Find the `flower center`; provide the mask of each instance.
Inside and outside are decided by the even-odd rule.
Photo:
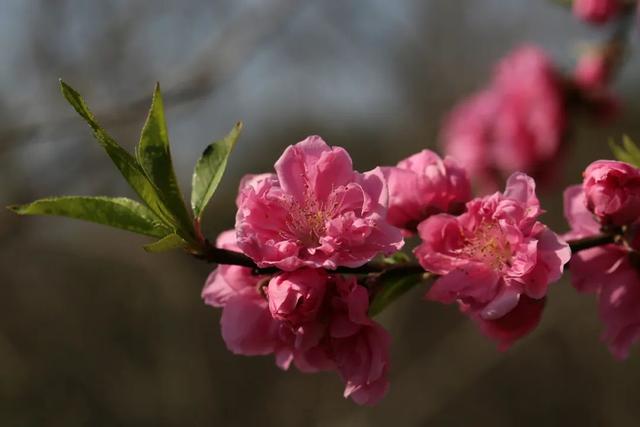
[[[473,236],[465,238],[465,244],[461,252],[469,258],[481,262],[495,270],[500,270],[510,264],[511,256],[511,249],[509,244],[506,240],[502,231],[498,224],[491,222],[482,222],[474,231]]]
[[[334,194],[331,195],[325,204],[318,200],[316,196],[312,192],[308,192],[305,196],[303,201],[290,200],[287,206],[288,210],[287,222],[286,222],[288,230],[306,247],[318,247],[320,238],[326,233],[326,224],[329,219],[333,217],[338,205],[335,200]]]

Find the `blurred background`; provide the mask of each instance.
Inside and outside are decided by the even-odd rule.
[[[526,41],[542,45],[562,68],[570,70],[582,42],[604,38],[607,32],[582,25],[567,10],[545,0],[368,0],[317,1],[287,0],[144,1],[140,0],[0,0],[0,204],[22,203],[51,194],[133,195],[98,145],[58,91],[59,76],[81,92],[102,123],[127,149],[135,146],[156,79],[162,83],[176,169],[186,194],[193,165],[205,145],[225,134],[238,119],[246,124],[221,186],[207,212],[204,227],[210,237],[233,225],[235,191],[243,173],[268,171],[285,147],[313,133],[350,150],[359,171],[394,162],[425,147],[435,149],[442,120],[455,103],[486,83],[496,60]],[[453,308],[422,301],[419,288],[379,316],[394,337],[390,393],[377,408],[362,408],[341,397],[342,385],[335,374],[306,375],[276,369],[271,357],[237,357],[226,351],[218,327],[220,312],[202,304],[199,294],[210,267],[179,253],[148,255],[141,248],[146,239],[87,223],[57,218],[19,218],[2,209],[0,219],[0,426],[191,426],[230,425],[289,426],[539,425],[634,426],[640,418],[640,350],[623,363],[614,361],[599,340],[600,328],[593,296],[577,295],[566,278],[553,286],[540,328],[503,354]],[[569,162],[556,186],[542,195],[547,221],[558,233],[567,229],[561,214],[561,188],[579,181],[583,166],[598,157],[610,158],[606,140],[626,133],[640,140],[640,50],[636,33],[629,59],[613,87],[622,100],[623,113],[615,123],[602,127],[583,118],[576,121]]]

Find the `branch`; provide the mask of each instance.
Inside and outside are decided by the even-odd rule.
[[[575,240],[571,240],[567,242],[571,249],[572,255],[580,251],[608,244],[615,243],[616,239],[616,235],[612,234],[598,234],[600,235],[591,236]]]
[[[257,275],[268,275],[277,273],[281,270],[276,267],[259,267],[251,258],[240,252],[215,247],[208,240],[204,240],[202,247],[191,252],[193,256],[206,262],[225,265],[235,265],[250,268]],[[358,267],[339,267],[332,271],[337,273],[362,275],[380,273],[391,270],[404,272],[410,274],[424,272],[424,269],[418,263],[407,263],[395,265],[389,265],[377,262],[371,262]],[[588,249],[616,242],[616,234],[600,234],[598,235],[568,241],[572,254]]]
[[[257,275],[271,275],[282,271],[276,267],[259,267],[251,258],[240,252],[214,247],[208,240],[204,240],[202,247],[191,251],[192,256],[207,262],[225,265],[235,265],[250,268]],[[355,274],[362,275],[376,273],[381,273],[390,270],[404,271],[408,274],[420,272],[424,272],[423,268],[417,263],[407,263],[396,265],[389,265],[375,262],[371,262],[359,267],[339,267],[331,271],[344,274]]]

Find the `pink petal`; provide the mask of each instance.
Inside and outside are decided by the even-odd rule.
[[[452,303],[461,298],[469,299],[479,303],[486,303],[495,297],[499,279],[499,275],[494,271],[479,263],[468,262],[464,265],[440,277],[427,292],[426,297],[431,300],[441,302],[447,304]]]
[[[228,349],[236,354],[247,355],[265,355],[273,352],[275,347],[277,325],[273,320],[270,314],[265,300],[256,292],[252,294],[248,293],[238,295],[228,300],[224,308],[221,319],[222,336]]]

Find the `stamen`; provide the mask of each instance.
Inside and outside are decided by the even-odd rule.
[[[326,222],[331,216],[337,206],[331,202],[331,197],[328,203],[329,207],[328,209],[320,203],[314,195],[307,192],[302,203],[292,200],[288,204],[288,210],[287,227],[293,235],[301,241],[304,246],[309,247],[313,247],[318,246],[320,237],[325,234],[326,228]]]
[[[511,258],[511,248],[498,224],[491,222],[482,222],[475,230],[474,235],[465,239],[465,244],[462,250],[463,254],[470,258],[481,262],[496,270],[500,270],[509,265]]]

